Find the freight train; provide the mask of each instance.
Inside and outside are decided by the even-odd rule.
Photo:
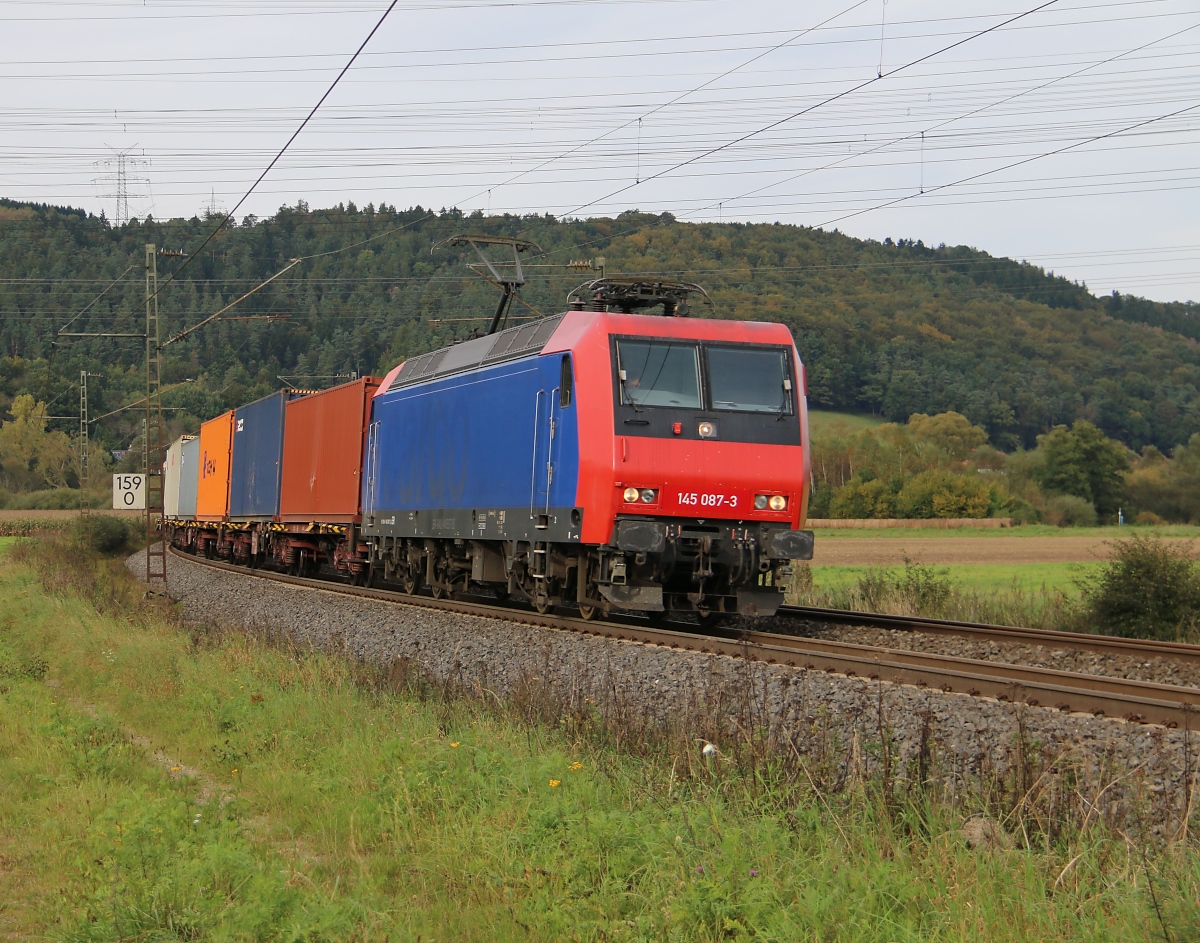
[[[542,613],[556,606],[575,607],[585,619],[620,611],[657,615],[687,611],[708,622],[729,614],[773,615],[793,561],[812,558],[813,534],[803,529],[810,476],[805,370],[787,327],[775,323],[688,318],[671,285],[599,280],[566,311],[407,359],[381,379],[368,377],[316,393],[281,391],[216,417],[171,445],[164,467],[164,533],[180,549],[255,567],[271,565],[299,575],[336,574],[360,584],[393,583],[406,593],[447,594],[482,591],[527,602]],[[640,313],[661,304],[663,314]]]

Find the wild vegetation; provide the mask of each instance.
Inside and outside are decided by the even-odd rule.
[[[1010,517],[1017,522],[1088,526],[1119,520],[1150,524],[1200,522],[1200,434],[1177,448],[1171,460],[1149,445],[1141,457],[1085,420],[1055,427],[1039,437],[1035,448],[1005,454],[988,444],[986,431],[957,412],[934,415],[914,414],[906,424],[886,423],[868,428],[824,419],[820,436],[813,435],[813,495],[809,512],[811,518],[965,518]]]
[[[234,300],[296,257],[305,260],[230,312],[240,317],[270,316],[278,320],[221,320],[166,349],[165,372],[173,430],[193,430],[199,421],[280,387],[280,375],[322,384],[333,374],[383,372],[407,356],[468,336],[494,310],[496,290],[466,270],[471,250],[432,247],[456,232],[470,230],[529,238],[541,247],[525,256],[530,279],[516,317],[561,310],[568,290],[594,274],[567,270],[567,261],[604,257],[607,275],[655,274],[703,283],[714,305],[694,304],[694,315],[779,320],[791,326],[808,367],[809,396],[816,407],[873,413],[893,422],[955,410],[985,432],[989,445],[1007,451],[1035,448],[1038,436],[1083,419],[1139,453],[1151,444],[1166,456],[1200,430],[1200,354],[1195,304],[1162,304],[1128,296],[1096,298],[1082,286],[1037,268],[965,247],[933,247],[907,241],[863,242],[840,234],[780,225],[692,224],[630,211],[614,219],[560,221],[550,217],[465,217],[455,211],[345,205],[316,211],[298,203],[267,219],[245,218],[221,234],[160,296],[165,338]],[[58,416],[75,412],[80,370],[101,374],[91,382],[94,415],[120,408],[140,397],[140,348],[132,341],[54,339],[54,332],[118,280],[69,330],[137,330],[143,308],[141,275],[145,244],[189,249],[214,227],[213,219],[147,220],[115,228],[80,211],[0,200],[0,345],[0,414],[25,392]],[[123,412],[97,425],[97,437],[107,449],[124,448],[137,438],[137,415]],[[164,284],[175,262],[159,260]]]
[[[1139,534],[1110,542],[1112,554],[1108,561],[1074,569],[1063,586],[1062,579],[1029,583],[1013,578],[1007,587],[980,587],[956,574],[956,567],[938,567],[907,559],[903,567],[865,567],[852,579],[818,580],[811,567],[800,565],[792,583],[791,598],[800,604],[845,609],[1162,640],[1200,642],[1200,565],[1187,551],[1157,537]]]
[[[1157,836],[1134,820],[1115,831],[1064,768],[1045,766],[1035,743],[1018,751],[1029,768],[965,794],[946,795],[919,775],[860,777],[811,757],[771,751],[751,723],[740,737],[717,737],[696,717],[694,729],[647,730],[633,717],[606,717],[536,683],[506,699],[429,684],[414,673],[386,676],[265,634],[260,638],[178,626],[160,601],[145,600],[120,565],[27,543],[0,566],[0,878],[0,933],[70,940],[167,939],[286,940],[446,939],[467,940],[861,940],[1193,939],[1200,911],[1200,864],[1190,832],[1177,824]]]

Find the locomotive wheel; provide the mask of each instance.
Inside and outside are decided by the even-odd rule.
[[[439,585],[431,586],[431,594],[433,598],[439,600],[445,598],[448,594],[445,588]]]
[[[534,609],[540,614],[547,614],[553,611],[555,607],[548,597],[539,597],[535,596],[533,601]]]
[[[579,614],[582,619],[590,621],[596,617],[599,611],[597,606],[584,604],[579,604],[578,608]]]
[[[411,567],[405,567],[400,581],[403,592],[408,595],[416,595],[419,585],[417,578],[413,573]]]
[[[696,614],[701,629],[708,630],[714,628],[720,624],[724,618],[726,614],[722,612],[700,611]]]

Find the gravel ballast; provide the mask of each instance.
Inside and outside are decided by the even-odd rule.
[[[188,622],[286,634],[295,641],[392,670],[398,664],[416,668],[427,678],[502,697],[534,686],[548,696],[679,730],[690,723],[711,732],[714,714],[729,738],[748,724],[766,731],[771,743],[841,769],[844,778],[873,775],[883,762],[899,782],[923,772],[951,789],[968,788],[982,779],[1022,779],[1030,771],[1071,770],[1084,801],[1097,801],[1097,813],[1120,818],[1122,808],[1147,801],[1159,808],[1164,822],[1185,805],[1200,738],[1184,731],[878,681],[672,649],[293,586],[169,557],[169,590]],[[145,554],[134,554],[126,563],[135,575],[144,576]]]

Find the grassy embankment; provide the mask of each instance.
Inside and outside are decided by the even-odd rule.
[[[1080,630],[1078,607],[1082,585],[1103,568],[1102,560],[1079,562],[921,564],[922,539],[959,540],[1007,538],[1074,538],[1102,544],[1128,540],[1136,535],[1146,537],[1184,538],[1197,541],[1190,552],[1200,551],[1200,526],[1061,528],[1039,525],[1027,525],[1015,528],[846,530],[818,530],[815,535],[823,544],[864,539],[894,541],[913,557],[908,566],[814,565],[801,570],[794,583],[793,599],[801,604],[949,618],[1056,629]]]
[[[317,653],[181,629],[113,566],[32,568],[26,544],[0,564],[0,937],[70,940],[222,939],[231,940],[933,940],[1192,939],[1200,921],[1200,860],[1185,840],[1156,851],[1108,834],[1093,816],[1081,830],[1039,831],[1033,819],[1005,822],[1018,841],[969,850],[959,829],[970,809],[918,793],[883,801],[878,783],[829,796],[772,761],[756,768],[700,756],[697,744],[617,743],[589,717],[535,718],[521,705],[390,686],[361,669]]]

